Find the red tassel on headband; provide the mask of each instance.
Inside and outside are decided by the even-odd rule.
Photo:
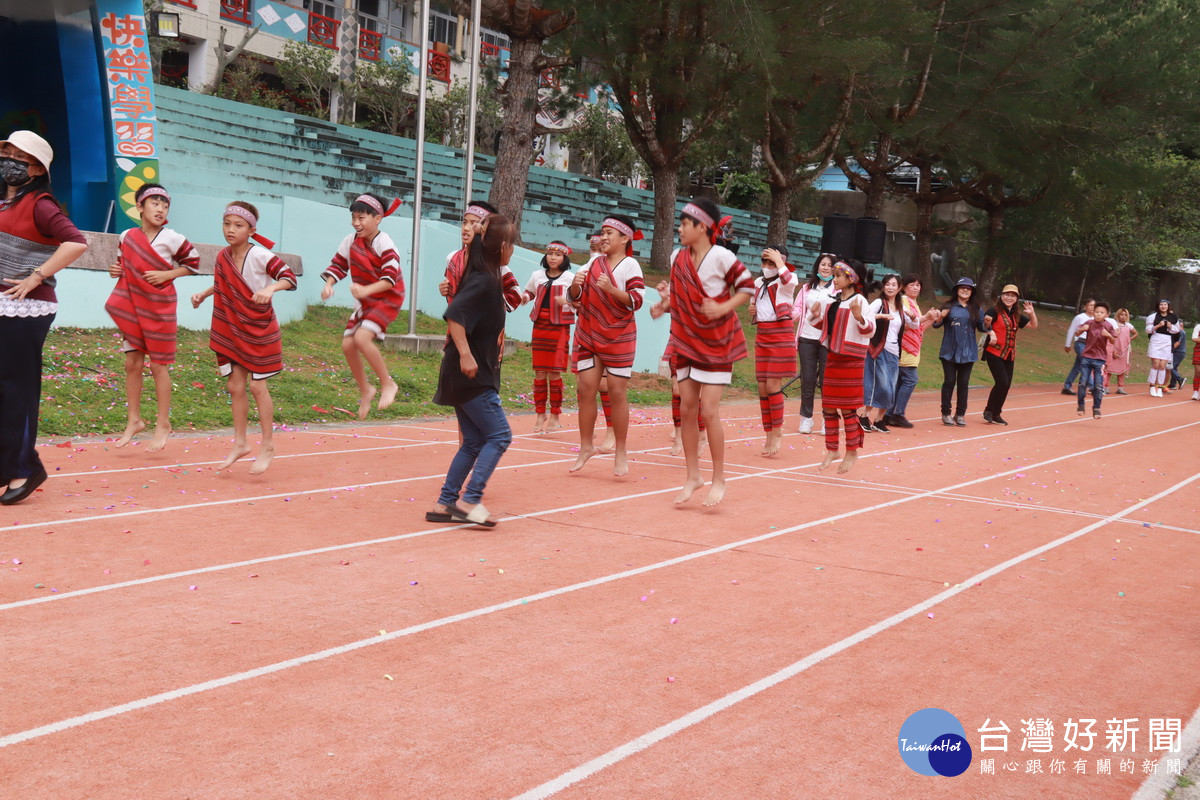
[[[730,214],[719,220],[711,235],[711,243],[715,245],[718,237],[728,239],[732,238],[732,224],[733,218]]]
[[[263,235],[256,233],[249,237],[267,249],[274,249],[276,243]]]

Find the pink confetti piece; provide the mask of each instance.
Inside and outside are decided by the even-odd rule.
[[[143,565],[146,566],[150,565],[150,563],[151,563],[149,559],[145,559],[143,562]]]
[[[672,676],[668,676],[666,680],[667,680],[668,683],[674,683],[676,679]]]
[[[734,579],[735,580],[731,580],[731,584],[735,584],[734,585],[738,584],[738,580]]]
[[[928,613],[927,616],[928,618],[932,619],[934,618],[934,614],[932,613]]]
[[[190,587],[189,585],[189,590],[194,591],[198,589],[198,585],[191,585]]]
[[[415,586],[418,585],[418,581],[410,581],[409,585],[411,586]]]
[[[19,565],[23,562],[18,558],[13,558],[11,563]]]
[[[677,618],[672,618],[669,620],[669,624],[677,624],[678,620]]]
[[[645,602],[648,600],[648,596],[642,596],[640,599],[641,602]]]

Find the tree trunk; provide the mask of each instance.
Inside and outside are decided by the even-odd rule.
[[[791,184],[779,185],[771,182],[770,189],[771,196],[767,238],[769,244],[777,245],[786,243],[788,239],[788,230],[790,218],[790,210],[793,191]]]
[[[1005,210],[1003,206],[997,204],[987,208],[988,220],[983,266],[979,275],[977,294],[981,305],[985,306],[989,305],[994,296],[994,287],[998,271],[999,253],[1001,246],[1001,237],[1003,233]]]
[[[513,39],[507,69],[508,77],[504,87],[503,102],[504,117],[489,198],[493,205],[513,222],[519,239],[520,226],[530,166],[540,73],[537,67],[542,48],[542,39]]]
[[[654,232],[651,254],[651,265],[657,271],[668,272],[670,267],[670,257],[675,241],[674,235],[678,186],[678,164],[652,168],[655,213]]]
[[[871,175],[869,187],[864,190],[865,200],[864,216],[880,218],[882,213],[884,198],[888,181],[885,175]]]
[[[920,276],[923,289],[923,296],[929,299],[933,299],[936,293],[936,286],[931,257],[932,253],[932,212],[935,204],[926,197],[918,195],[914,199],[917,211],[915,230],[914,257],[916,274]]]

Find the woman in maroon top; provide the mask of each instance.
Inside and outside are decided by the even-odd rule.
[[[1012,381],[1015,363],[1015,351],[1017,331],[1027,325],[1035,329],[1039,326],[1033,304],[1027,300],[1018,311],[1018,288],[1010,283],[1003,288],[998,304],[986,313],[984,320],[989,342],[983,354],[995,382],[982,417],[988,423],[1008,425],[1001,415]]]
[[[3,183],[3,198],[0,203],[0,342],[5,354],[0,360],[0,492],[0,504],[10,505],[27,498],[48,476],[35,450],[40,400],[43,344],[57,310],[54,275],[79,257],[87,248],[86,239],[62,212],[51,193],[48,169],[53,159],[53,150],[43,138],[29,131],[16,131],[0,144],[0,179]]]

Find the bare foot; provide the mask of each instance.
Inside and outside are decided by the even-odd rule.
[[[369,412],[372,402],[377,391],[375,387],[371,386],[366,390],[361,393],[357,416],[361,420],[365,420]]]
[[[703,503],[703,507],[712,507],[721,503],[725,494],[726,488],[725,484],[723,480],[714,480],[706,497]]]
[[[605,438],[599,450],[602,453],[610,453],[615,451],[616,447],[616,439],[614,430],[608,427]]]
[[[251,474],[260,474],[266,471],[270,464],[275,453],[275,448],[273,444],[264,444],[261,448],[252,466],[249,470]]]
[[[838,452],[836,451],[827,450],[824,458],[822,462],[818,467],[819,470],[823,470],[830,466],[838,457]]]
[[[671,456],[677,456],[681,454],[683,449],[683,444],[680,429],[675,427],[675,432],[670,452]]]
[[[615,456],[613,473],[615,477],[620,477],[626,475],[628,471],[626,456],[625,452],[618,451]]]
[[[581,448],[575,463],[569,468],[569,472],[578,472],[590,458],[598,452],[594,447]]]
[[[857,450],[852,450],[847,452],[837,470],[838,474],[845,474],[852,468],[857,459],[858,455]]]
[[[704,480],[697,478],[695,479],[687,480],[673,501],[676,504],[682,504],[688,501],[696,490],[704,486]]]
[[[154,435],[148,447],[148,452],[153,453],[161,451],[165,446],[172,431],[171,425],[158,424],[156,427]]]
[[[145,423],[140,419],[133,421],[129,421],[123,434],[118,440],[115,445],[117,447],[124,447],[139,433],[145,429]]]
[[[767,455],[772,456],[778,454],[781,448],[782,437],[783,433],[782,429],[777,428],[772,431],[769,442],[769,451]]]
[[[543,413],[539,413],[536,417],[534,429],[534,433],[541,433],[545,432],[546,422],[546,415]]]
[[[559,414],[551,414],[545,428],[545,433],[552,433],[561,427]]]
[[[238,460],[244,457],[250,453],[251,449],[247,444],[237,445],[235,445],[228,458],[222,464],[217,467],[218,471],[224,470],[230,467]]]
[[[394,381],[389,380],[387,383],[383,384],[377,408],[380,410],[384,410],[394,403],[399,387]]]

